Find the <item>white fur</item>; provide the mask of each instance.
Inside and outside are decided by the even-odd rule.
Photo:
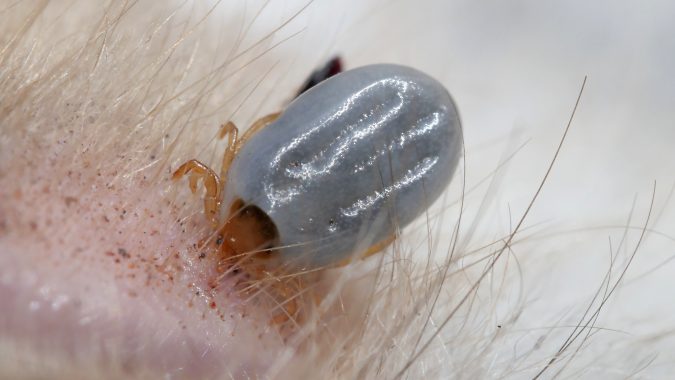
[[[0,302],[0,377],[17,378],[230,378],[531,378],[543,370],[542,377],[621,378],[666,378],[675,368],[671,291],[674,214],[670,195],[675,184],[675,156],[672,151],[673,53],[669,17],[675,9],[670,3],[586,2],[480,4],[472,1],[305,3],[300,1],[184,2],[10,2],[0,5]],[[267,323],[272,305],[240,296],[229,279],[221,283],[214,298],[204,297],[213,268],[198,259],[193,244],[208,233],[198,196],[192,196],[184,183],[170,182],[170,171],[191,157],[216,165],[225,145],[216,139],[219,124],[231,119],[241,127],[284,106],[310,71],[337,52],[349,68],[378,61],[412,65],[443,81],[457,102],[463,119],[466,157],[445,198],[403,234],[385,254],[323,273],[314,285],[324,295],[303,324],[288,336]],[[576,115],[557,161],[517,234],[510,237],[535,194],[554,155],[585,75],[589,77]],[[208,305],[213,298],[225,313],[224,320]],[[260,300],[270,290],[261,286]]]

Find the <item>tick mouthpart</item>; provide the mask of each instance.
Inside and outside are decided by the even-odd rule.
[[[222,246],[221,251],[224,259],[234,258],[234,257],[242,259],[252,258],[259,259],[269,259],[274,256],[276,252],[275,248],[279,243],[279,235],[277,227],[267,214],[254,204],[246,204],[240,199],[236,199],[232,204],[230,208],[230,215],[218,235],[222,237]]]

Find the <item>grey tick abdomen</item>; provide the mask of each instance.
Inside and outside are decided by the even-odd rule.
[[[461,132],[459,116],[451,97],[440,83],[417,70],[397,65],[379,64],[346,71],[319,84],[294,100],[279,118],[245,142],[228,171],[227,199],[237,197],[262,209],[278,227],[282,258],[291,265],[315,267],[334,264],[354,253],[364,252],[372,245],[387,239],[422,213],[443,191],[450,180],[458,162],[461,148]]]

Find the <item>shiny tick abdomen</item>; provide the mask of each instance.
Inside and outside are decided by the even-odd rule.
[[[226,202],[238,198],[261,209],[275,224],[279,233],[280,255],[288,265],[314,267],[334,264],[389,238],[422,213],[443,191],[450,180],[459,160],[462,140],[459,116],[453,101],[445,88],[436,80],[414,69],[397,65],[379,64],[350,70],[322,82],[295,99],[278,119],[248,139],[237,155],[228,172]]]

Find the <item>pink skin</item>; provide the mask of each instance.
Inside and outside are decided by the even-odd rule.
[[[184,161],[198,156],[217,134],[219,124],[228,120],[251,80],[259,80],[270,66],[261,58],[268,47],[264,42],[231,63],[252,70],[242,79],[232,75],[227,65],[212,73],[214,59],[221,63],[228,58],[229,40],[212,47],[207,40],[198,41],[204,50],[193,60],[195,41],[180,40],[194,35],[171,23],[189,22],[195,28],[212,26],[199,21],[210,8],[184,6],[176,15],[172,7],[119,2],[108,8],[79,1],[71,14],[63,5],[21,2],[0,12],[0,24],[5,36],[19,35],[15,49],[1,50],[0,67],[9,71],[1,87],[6,95],[0,105],[0,343],[0,378],[32,375],[52,378],[154,376],[170,375],[176,378],[244,377],[265,373],[288,344],[288,335],[269,322],[277,312],[263,290],[256,298],[240,289],[241,275],[217,273],[217,255],[201,245],[213,230],[202,212],[202,193],[191,195],[186,181],[172,182],[171,173]],[[217,162],[223,146],[210,146],[208,162]],[[212,107],[191,115],[194,103]],[[245,102],[256,109],[251,119],[258,117],[258,102]],[[105,39],[94,38],[99,30],[106,30]],[[161,64],[168,51],[172,63]],[[156,13],[150,22],[146,17],[149,9]],[[35,21],[35,29],[21,29]],[[294,91],[280,92],[279,99]],[[0,36],[0,47],[8,41]],[[207,72],[213,75],[200,82]],[[222,26],[222,18],[212,25]]]
[[[242,303],[238,292],[233,290],[234,277],[220,278],[215,270],[213,251],[195,248],[208,230],[205,218],[187,218],[183,206],[196,211],[201,205],[198,198],[190,196],[184,183],[174,187],[167,174],[153,183],[138,176],[128,181],[109,181],[116,178],[115,168],[64,168],[60,155],[38,143],[34,150],[46,153],[25,158],[14,149],[4,150],[0,180],[0,303],[5,311],[0,315],[0,336],[38,354],[56,358],[65,366],[97,365],[109,372],[136,373],[140,370],[180,375],[206,377],[229,372],[235,376],[266,367],[264,351],[279,349],[282,339],[260,310]],[[185,200],[179,204],[173,201],[177,197]],[[53,162],[43,167],[35,163]]]

